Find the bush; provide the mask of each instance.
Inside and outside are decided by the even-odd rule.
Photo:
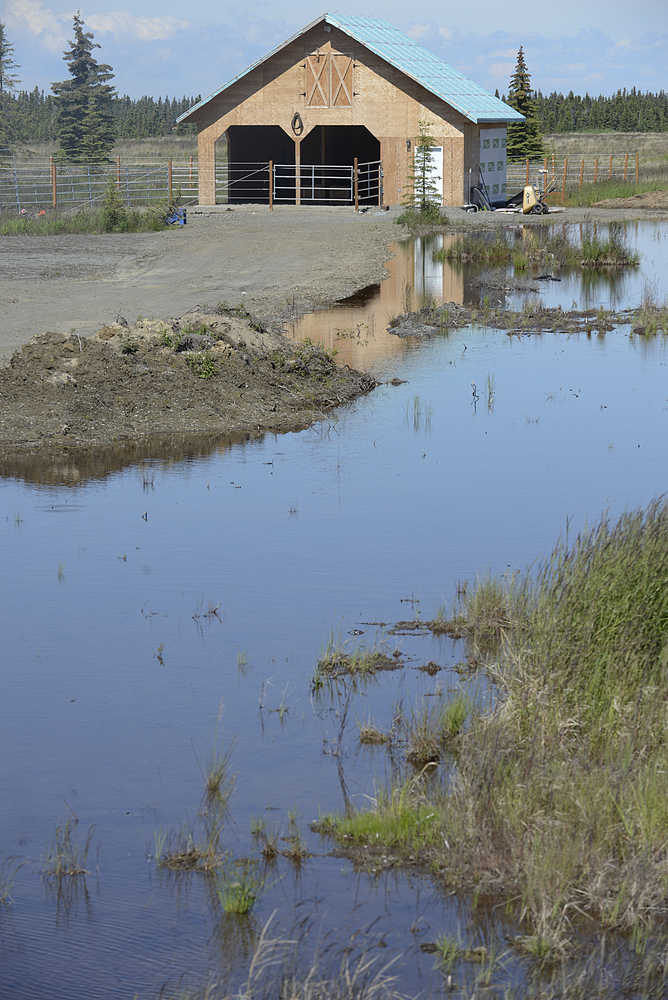
[[[102,209],[102,227],[104,232],[123,232],[128,230],[128,212],[114,179],[110,179],[106,189]]]

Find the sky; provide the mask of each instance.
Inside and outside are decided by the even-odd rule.
[[[668,89],[668,0],[562,0],[557,4],[509,0],[476,0],[476,4],[447,5],[431,0],[414,7],[403,0],[371,0],[361,7],[339,3],[330,10],[385,19],[491,92],[506,90],[519,46],[523,44],[534,87],[544,92],[611,93],[622,87],[652,90]],[[135,97],[146,95],[159,96],[208,95],[321,14],[323,7],[303,2],[248,0],[242,7],[227,0],[192,0],[191,4],[169,0],[135,0],[131,9],[113,6],[115,0],[87,0],[80,12],[101,47],[95,54],[99,61],[112,64],[117,92]],[[68,78],[62,53],[72,34],[72,13],[78,8],[63,6],[62,0],[0,0],[0,19],[14,48],[22,89],[49,88],[52,81]]]

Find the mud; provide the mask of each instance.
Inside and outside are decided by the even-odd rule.
[[[428,306],[417,312],[403,314],[392,320],[387,331],[400,337],[430,336],[475,324],[506,330],[509,335],[552,333],[580,333],[604,335],[619,325],[629,325],[634,333],[641,335],[646,331],[640,320],[638,311],[624,310],[619,312],[591,309],[566,311],[559,307],[543,307],[540,302],[529,303],[520,311],[501,308],[473,308],[451,302],[440,306]]]
[[[371,377],[338,365],[324,350],[310,345],[296,345],[280,334],[268,330],[239,309],[210,314],[193,312],[171,322],[142,320],[131,326],[123,321],[104,326],[91,337],[50,332],[37,336],[12,357],[9,367],[0,370],[0,405],[3,415],[0,431],[0,461],[8,470],[18,457],[37,448],[60,454],[59,464],[67,466],[62,451],[119,444],[186,434],[247,435],[298,429],[308,425],[331,409],[371,390],[377,384]]]

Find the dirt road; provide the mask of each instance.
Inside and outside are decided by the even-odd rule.
[[[47,331],[88,335],[120,315],[133,323],[138,317],[159,318],[183,314],[196,306],[241,303],[264,319],[345,295],[382,277],[387,244],[399,234],[386,213],[357,214],[339,209],[277,210],[272,213],[260,207],[200,217],[191,214],[186,227],[159,233],[132,234],[0,237],[0,365],[35,334]]]

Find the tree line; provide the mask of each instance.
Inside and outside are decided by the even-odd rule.
[[[168,135],[173,133],[176,119],[201,98],[197,96],[185,96],[178,98],[145,96],[135,99],[128,96],[117,96],[110,99],[110,112],[114,139],[141,139]],[[15,143],[25,143],[55,140],[59,139],[58,100],[55,95],[49,94],[36,87],[31,91],[20,91],[8,98],[6,109],[11,140]],[[177,128],[178,134],[186,134],[196,131],[193,125],[184,125]]]
[[[73,37],[64,53],[64,60],[69,72],[69,79],[51,84],[52,94],[36,88],[30,91],[20,89],[14,50],[4,25],[0,22],[0,154],[10,152],[12,144],[56,140],[64,159],[94,162],[107,158],[117,139],[145,138],[166,135],[174,131],[177,118],[199,100],[198,96],[154,98],[147,96],[135,99],[117,94],[111,82],[114,76],[112,67],[96,60],[94,50],[99,48],[78,12],[73,17]],[[605,130],[632,131],[668,131],[668,94],[663,90],[656,93],[624,89],[609,97],[554,93],[546,96],[533,89],[521,46],[514,71],[509,82],[508,95],[501,98],[525,115],[525,123],[508,125],[508,154],[510,159],[541,155],[541,133]],[[178,131],[189,133],[194,132],[194,125],[184,125]]]

